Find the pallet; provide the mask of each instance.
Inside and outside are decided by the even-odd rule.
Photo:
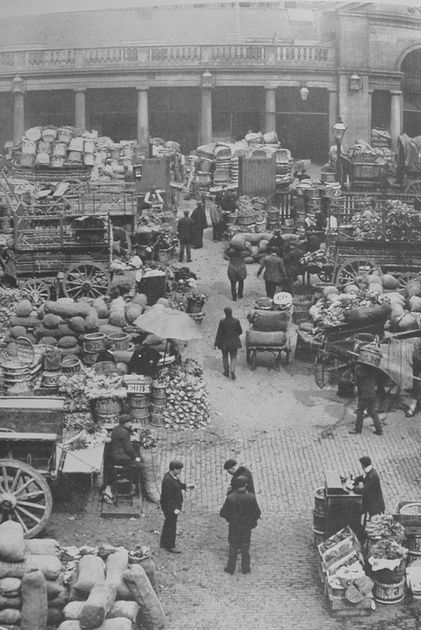
[[[133,498],[133,505],[126,499],[119,499],[118,503],[117,505],[111,504],[101,501],[101,512],[100,514],[101,518],[140,518],[141,513],[142,497],[136,494]]]

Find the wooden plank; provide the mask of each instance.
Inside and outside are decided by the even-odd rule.
[[[58,437],[56,433],[42,433],[10,432],[6,432],[0,431],[0,441],[8,440],[9,441],[48,441],[55,442]]]

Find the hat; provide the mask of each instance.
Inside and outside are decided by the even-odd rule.
[[[224,470],[228,470],[236,466],[237,465],[237,461],[234,459],[228,459],[224,464]]]
[[[131,418],[130,414],[124,413],[119,416],[119,424],[122,425],[132,421],[132,416]]]
[[[371,458],[368,456],[363,456],[359,458],[359,460],[362,466],[365,468],[370,465],[372,464]]]

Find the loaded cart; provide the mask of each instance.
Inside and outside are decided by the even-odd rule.
[[[256,301],[254,310],[247,316],[251,327],[246,332],[246,359],[252,370],[255,370],[257,366],[257,357],[258,353],[270,353],[275,356],[275,368],[279,369],[283,357],[288,364],[291,350],[290,341],[288,331],[291,323],[292,311],[292,296],[288,293],[282,293],[275,294],[274,299],[266,298],[261,298]]]

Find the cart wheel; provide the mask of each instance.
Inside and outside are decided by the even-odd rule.
[[[405,193],[409,194],[413,194],[417,197],[421,196],[421,180],[414,180],[407,185],[405,189]]]
[[[82,262],[71,265],[65,273],[63,281],[63,289],[66,296],[75,299],[82,297],[88,297],[95,298],[104,296],[107,292],[109,287],[110,277],[108,272],[102,264],[89,261],[82,261]]]
[[[328,268],[324,269],[320,269],[317,273],[318,277],[319,278],[321,282],[331,282],[333,278],[333,269],[329,269]]]
[[[25,282],[21,288],[21,292],[25,295],[26,298],[30,300],[33,305],[38,306],[44,301],[49,300],[51,296],[50,287],[43,281],[36,279],[32,279]]]
[[[399,291],[405,294],[407,294],[407,286],[410,281],[411,280],[417,278],[421,283],[421,274],[416,272],[402,272],[397,278],[399,282]]]
[[[252,351],[250,359],[250,366],[252,371],[255,371],[257,366],[257,360],[256,351]]]
[[[352,258],[345,261],[340,267],[336,276],[336,284],[340,289],[350,284],[356,284],[359,288],[363,288],[369,283],[369,277],[374,271],[378,271],[379,267],[372,260],[364,258],[358,258],[352,259]]]
[[[321,351],[316,355],[313,366],[314,379],[319,388],[323,389],[324,388],[336,384],[338,380],[337,366],[340,364],[339,360],[331,354]]]
[[[49,520],[52,510],[52,495],[47,482],[37,471],[30,466],[17,460],[9,459],[0,459],[0,522],[12,520],[21,524],[24,531],[25,538],[32,538],[41,532]]]

